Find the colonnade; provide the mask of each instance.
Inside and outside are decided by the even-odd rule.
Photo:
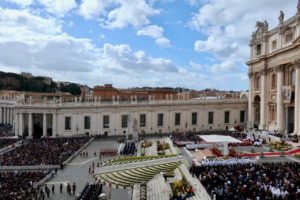
[[[12,107],[6,106],[8,107],[2,106],[4,107],[0,107],[0,124],[8,124],[13,125],[14,115],[14,109]]]
[[[42,114],[42,136],[45,137],[47,136],[47,119],[52,116],[52,127],[51,125],[52,131],[52,136],[55,136],[57,133],[57,118],[55,113],[35,113],[28,112],[24,113],[16,113],[15,128],[15,135],[19,135],[23,136],[25,131],[25,127],[27,124],[28,130],[28,135],[29,137],[33,137],[33,130],[34,124],[33,115],[38,114]],[[25,115],[28,115],[28,117],[25,117]]]

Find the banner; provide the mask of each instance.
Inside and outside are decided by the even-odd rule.
[[[282,86],[282,93],[283,99],[283,103],[290,103],[291,101],[291,96],[292,90],[291,86]]]

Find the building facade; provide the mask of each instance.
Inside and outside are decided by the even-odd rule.
[[[300,134],[300,111],[299,113],[300,105],[300,4],[298,0],[297,14],[288,20],[284,20],[284,13],[280,10],[278,21],[278,26],[269,31],[267,21],[256,23],[256,31],[252,33],[252,38],[250,44],[250,61],[246,62],[249,67],[249,93],[248,116],[248,126],[266,130],[276,130],[282,133],[293,133]]]
[[[88,133],[91,135],[101,134],[112,135],[125,135],[127,132],[132,134],[133,122],[136,118],[139,133],[164,133],[190,131],[223,130],[229,129],[236,126],[245,127],[247,123],[247,99],[243,98],[237,99],[209,99],[185,100],[167,100],[159,101],[153,100],[140,102],[136,101],[100,101],[96,99],[92,102],[82,102],[76,97],[73,102],[65,101],[47,101],[40,103],[34,103],[26,101],[16,101],[12,99],[0,99],[1,115],[0,122],[13,124],[15,135],[29,137],[56,136],[69,136]]]

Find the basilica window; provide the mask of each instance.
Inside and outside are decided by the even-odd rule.
[[[65,130],[71,130],[71,117],[65,117]]]
[[[261,55],[261,44],[258,44],[256,47],[256,54],[257,56]]]
[[[291,33],[289,33],[285,35],[285,42],[287,43],[291,41],[292,41],[293,37],[293,34]]]
[[[213,124],[214,122],[214,112],[208,112],[208,124]]]
[[[128,126],[128,115],[122,115],[121,123],[121,127],[123,128],[127,128]]]
[[[224,114],[224,123],[229,123],[230,119],[230,111],[225,111]]]
[[[274,89],[276,88],[276,76],[277,75],[273,74],[271,76],[271,88]]]
[[[243,110],[241,111],[240,112],[240,122],[243,123],[245,122],[245,111]]]
[[[90,129],[91,125],[90,118],[90,116],[85,116],[84,119],[84,129]]]
[[[290,83],[293,87],[295,84],[295,70],[292,70],[290,76],[291,77],[290,79]]]
[[[180,113],[175,113],[175,126],[179,126],[180,125],[181,117]]]
[[[103,118],[103,128],[109,128],[109,122],[110,124],[109,120],[110,122],[109,117],[108,115],[104,115]]]
[[[197,112],[193,112],[192,115],[192,125],[197,125]]]
[[[272,50],[275,50],[277,47],[277,40],[273,40],[275,41],[272,41]]]
[[[256,91],[259,90],[260,84],[260,77],[258,76],[256,76],[254,80],[254,88]]]
[[[158,127],[163,126],[163,123],[164,119],[163,121],[164,115],[165,114],[160,113],[159,115],[158,113],[157,120],[157,126],[160,126]]]
[[[146,114],[141,114],[140,117],[140,127],[146,127]]]

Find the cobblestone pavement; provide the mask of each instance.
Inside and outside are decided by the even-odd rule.
[[[87,183],[92,181],[91,176],[88,172],[89,166],[91,166],[93,162],[97,163],[100,159],[98,157],[94,157],[94,152],[99,153],[100,149],[107,147],[118,148],[119,144],[116,142],[107,140],[103,141],[97,140],[91,143],[86,149],[89,154],[87,158],[83,158],[79,155],[74,159],[62,170],[58,170],[57,174],[45,184],[55,184],[55,193],[51,195],[49,199],[54,200],[74,200],[76,196],[71,196],[67,194],[66,189],[66,185],[69,181],[72,184],[74,181],[77,185],[76,194],[80,194],[80,193],[86,184]],[[113,189],[110,191],[109,187],[104,187],[104,191],[108,196],[111,192],[111,200],[128,200],[129,195],[127,190]],[[64,184],[63,193],[59,194],[59,186],[60,182]],[[112,157],[102,157],[100,161],[104,161]]]

